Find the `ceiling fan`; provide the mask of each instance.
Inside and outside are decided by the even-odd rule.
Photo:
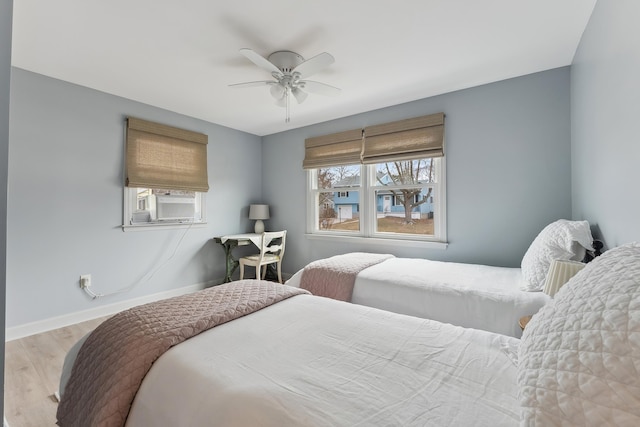
[[[266,58],[247,48],[242,48],[239,52],[259,67],[270,72],[275,80],[254,81],[229,85],[232,87],[243,87],[270,86],[270,93],[275,99],[276,105],[287,108],[285,122],[290,122],[290,97],[295,98],[298,103],[302,103],[308,96],[308,92],[322,95],[335,96],[340,93],[340,89],[327,84],[305,79],[330,65],[335,61],[333,56],[328,53],[324,52],[306,60],[299,54],[289,51],[277,51],[271,54]]]

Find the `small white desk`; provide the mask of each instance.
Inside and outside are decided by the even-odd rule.
[[[243,234],[238,234],[221,236],[218,238],[222,244],[228,241],[234,241],[238,242],[238,246],[242,245],[246,245],[252,243],[258,247],[260,247],[261,243],[261,239],[262,235],[257,233],[241,233]]]
[[[233,256],[232,252],[235,247],[253,244],[260,249],[261,246],[262,234],[254,233],[245,233],[241,234],[226,235],[214,238],[215,242],[220,244],[222,246],[225,253],[226,261],[226,266],[225,277],[223,283],[232,282],[231,277],[239,265],[239,261],[235,258]]]

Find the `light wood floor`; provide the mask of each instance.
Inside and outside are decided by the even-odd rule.
[[[5,417],[10,427],[32,427],[55,426],[57,402],[53,395],[58,389],[58,385],[64,359],[67,352],[75,342],[107,318],[100,318],[93,320],[8,342],[5,345],[5,369],[4,402]]]

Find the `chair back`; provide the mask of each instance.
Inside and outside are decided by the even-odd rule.
[[[262,263],[262,260],[266,254],[272,254],[277,255],[281,260],[283,256],[285,251],[286,235],[286,230],[281,231],[273,232],[263,232],[262,235],[260,256],[260,260]]]

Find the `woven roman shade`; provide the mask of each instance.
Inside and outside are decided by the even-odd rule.
[[[174,189],[203,192],[208,191],[207,160],[207,152],[208,136],[203,134],[129,117],[127,121],[126,164],[126,186],[131,187]]]
[[[444,113],[435,114],[367,127],[364,131],[365,138],[364,140],[363,163],[367,164],[391,161],[438,157],[444,156]]]
[[[362,141],[362,129],[353,130],[317,137],[309,138],[305,140],[305,157],[303,163],[303,168],[308,169],[340,165],[357,164],[361,163]]]

